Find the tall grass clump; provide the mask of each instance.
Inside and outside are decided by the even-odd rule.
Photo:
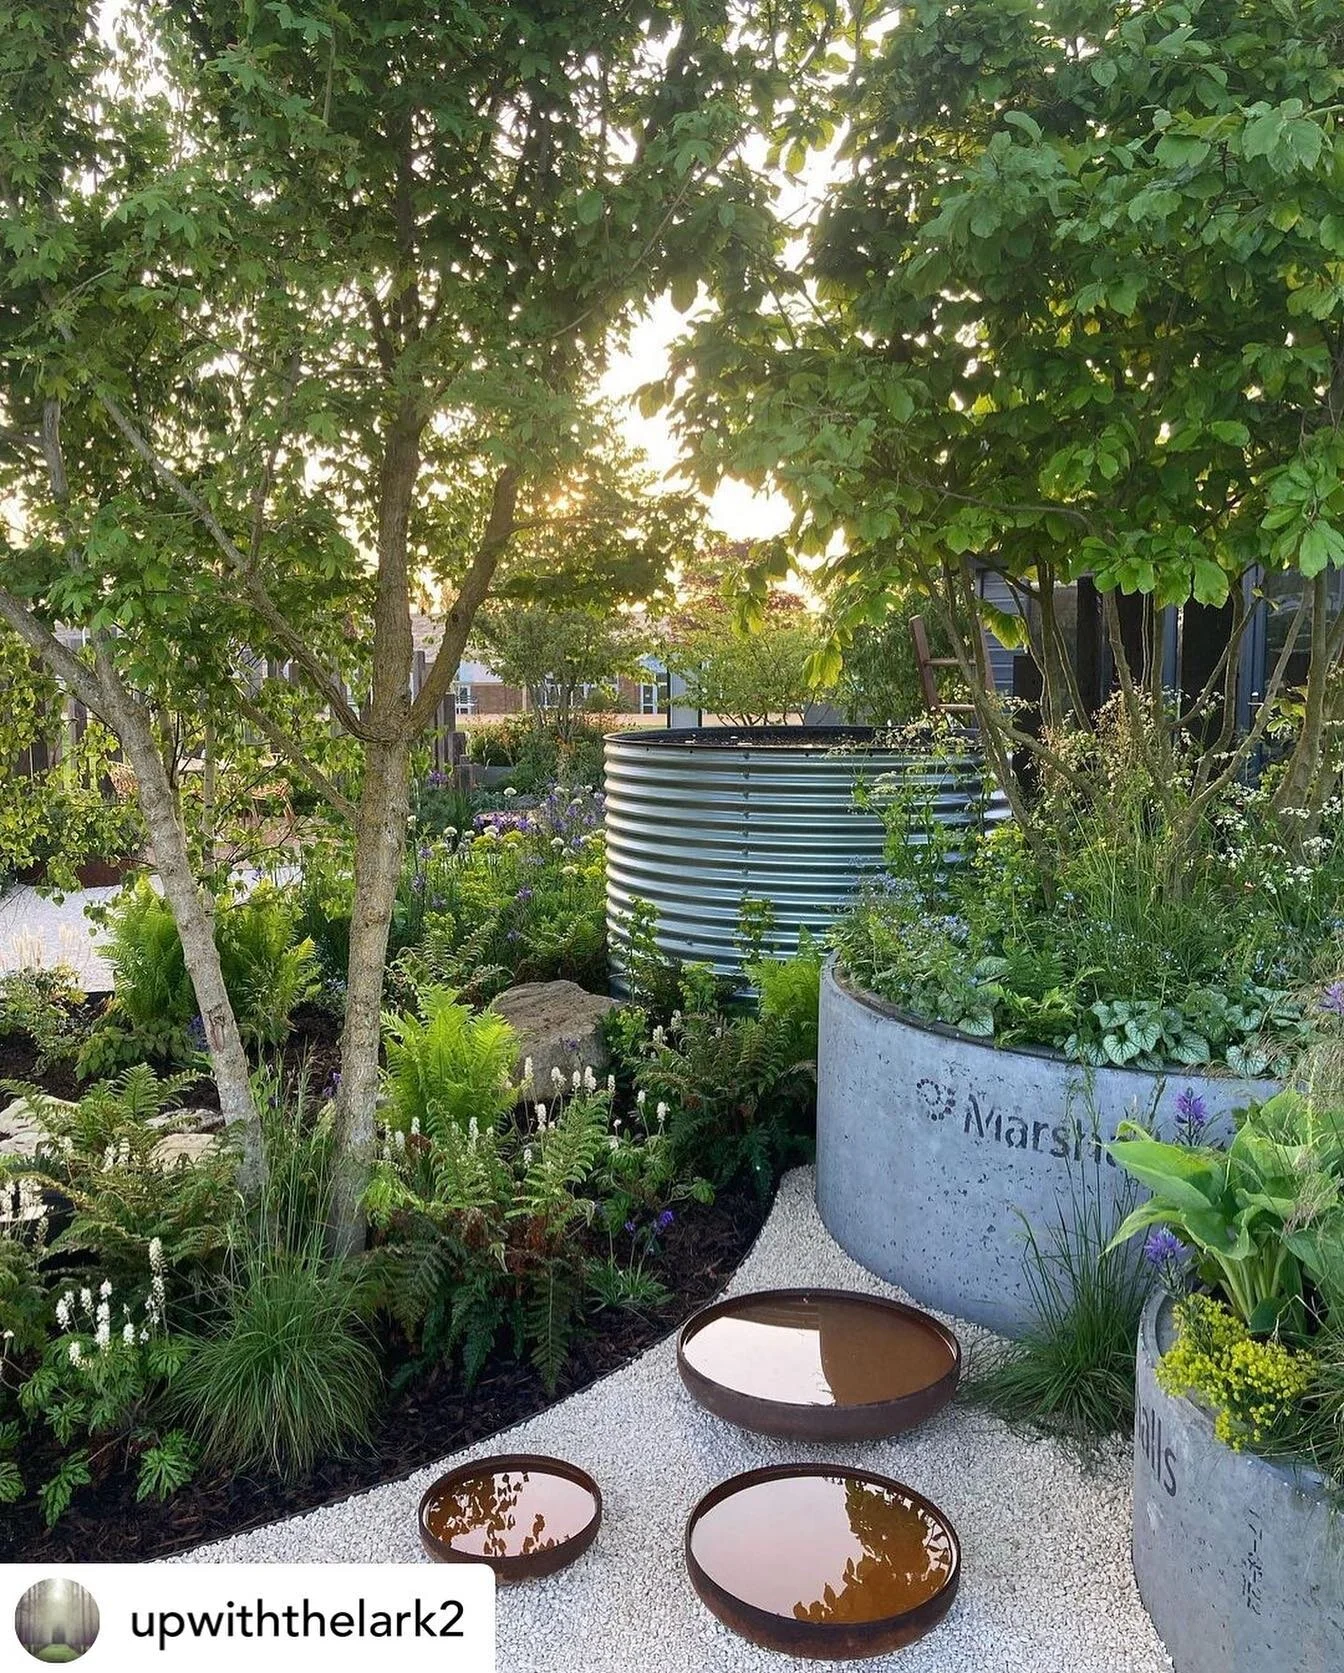
[[[266,1108],[267,1183],[259,1202],[240,1211],[206,1333],[193,1346],[176,1388],[206,1459],[232,1468],[265,1470],[289,1479],[304,1475],[321,1457],[342,1453],[371,1435],[382,1374],[367,1330],[375,1299],[366,1274],[357,1262],[333,1259],[326,1250],[326,1230],[338,1157],[327,1111],[314,1117],[302,1088],[287,1107],[276,1080],[258,1102]]]
[[[1026,1226],[1025,1268],[1034,1321],[1022,1339],[985,1351],[972,1365],[966,1386],[967,1395],[1008,1422],[1036,1427],[1088,1450],[1132,1427],[1135,1407],[1135,1352],[1138,1329],[1151,1275],[1123,1251],[1106,1252],[1112,1236],[1131,1205],[1132,1191],[1111,1211],[1095,1181],[1082,1174],[1075,1180],[1068,1202],[1061,1205],[1057,1219],[1042,1231]]]

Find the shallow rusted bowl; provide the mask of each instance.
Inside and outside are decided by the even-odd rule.
[[[718,1301],[691,1317],[678,1336],[677,1363],[683,1382],[697,1401],[718,1417],[752,1431],[785,1438],[818,1441],[870,1440],[902,1433],[926,1421],[951,1400],[961,1375],[961,1350],[956,1334],[926,1312],[882,1297],[831,1289],[787,1289],[755,1292]],[[712,1355],[705,1331],[737,1321],[745,1328],[737,1342]]]
[[[535,1578],[556,1572],[581,1556],[593,1543],[601,1524],[603,1508],[601,1491],[594,1479],[579,1467],[557,1458],[528,1454],[507,1454],[480,1458],[436,1478],[421,1498],[417,1520],[422,1547],[433,1560],[441,1562],[487,1562],[501,1581]],[[575,1529],[553,1542],[518,1551],[476,1549],[454,1543],[430,1526],[436,1504],[478,1482],[483,1496],[497,1477],[508,1476],[545,1477],[583,1490],[592,1504],[590,1510],[565,1519]],[[493,1531],[502,1539],[507,1514],[514,1506],[495,1502],[490,1519],[500,1524]],[[480,1529],[485,1517],[469,1525]]]
[[[906,1485],[886,1477],[832,1464],[797,1464],[752,1470],[719,1484],[703,1497],[687,1521],[684,1549],[688,1573],[699,1598],[720,1621],[750,1641],[766,1648],[816,1660],[857,1659],[889,1653],[920,1639],[943,1619],[957,1596],[961,1569],[960,1545],[954,1527],[938,1507]],[[866,1618],[844,1618],[847,1580],[860,1576],[865,1561],[880,1563],[881,1534],[873,1518],[861,1512],[849,1522],[863,1555],[838,1573],[835,1566],[841,1552],[831,1552],[831,1574],[825,1572],[826,1535],[834,1535],[835,1517],[800,1514],[795,1542],[782,1541],[788,1521],[766,1504],[758,1528],[732,1534],[729,1546],[749,1583],[761,1594],[777,1582],[791,1595],[788,1581],[812,1566],[817,1574],[788,1612],[751,1601],[707,1571],[695,1550],[697,1531],[707,1514],[729,1499],[767,1483],[814,1478],[856,1485],[901,1498],[920,1521],[932,1525],[945,1571],[932,1592],[904,1608],[885,1609]],[[884,1569],[895,1578],[900,1575],[909,1552],[895,1551]]]

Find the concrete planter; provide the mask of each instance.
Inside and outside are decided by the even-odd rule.
[[[1189,1400],[1166,1395],[1156,1385],[1155,1366],[1173,1337],[1170,1304],[1161,1294],[1152,1299],[1142,1320],[1137,1360],[1137,1412],[1134,1464],[1133,1562],[1140,1595],[1178,1673],[1328,1673],[1344,1667],[1344,1507],[1329,1503],[1321,1477],[1228,1449],[1215,1438],[1211,1416]]]
[[[1170,1126],[1177,1094],[1188,1086],[1202,1096],[1215,1126],[1235,1107],[1277,1091],[1276,1083],[1080,1066],[1046,1050],[1006,1050],[939,1026],[918,1021],[843,983],[831,962],[824,973],[821,992],[817,1130],[817,1201],[823,1220],[837,1241],[862,1264],[925,1304],[1011,1335],[1021,1335],[1033,1318],[1024,1265],[1024,1218],[1041,1234],[1058,1222],[1060,1210],[1082,1186],[1102,1192],[1108,1209],[1127,1179],[1101,1148],[1126,1116]]]

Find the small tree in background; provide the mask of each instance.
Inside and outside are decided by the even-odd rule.
[[[551,727],[562,743],[568,741],[582,712],[616,708],[615,681],[619,675],[639,672],[639,658],[650,648],[649,628],[643,617],[579,607],[569,609],[540,603],[520,604],[498,603],[484,608],[476,625],[485,659],[502,680],[525,690],[536,725]]]
[[[812,671],[826,640],[822,626],[797,594],[777,589],[747,589],[741,564],[750,548],[732,548],[730,565],[725,568],[725,553],[713,555],[683,581],[681,604],[666,629],[662,654],[667,666],[686,680],[686,700],[704,712],[741,726],[761,726],[803,719],[811,705],[825,699],[825,692],[814,687]]]

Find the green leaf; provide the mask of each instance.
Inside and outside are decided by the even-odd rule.
[[[1226,1161],[1210,1153],[1149,1138],[1124,1138],[1112,1142],[1106,1147],[1114,1160],[1162,1201],[1174,1207],[1199,1210],[1213,1208],[1222,1200],[1226,1185]]]

